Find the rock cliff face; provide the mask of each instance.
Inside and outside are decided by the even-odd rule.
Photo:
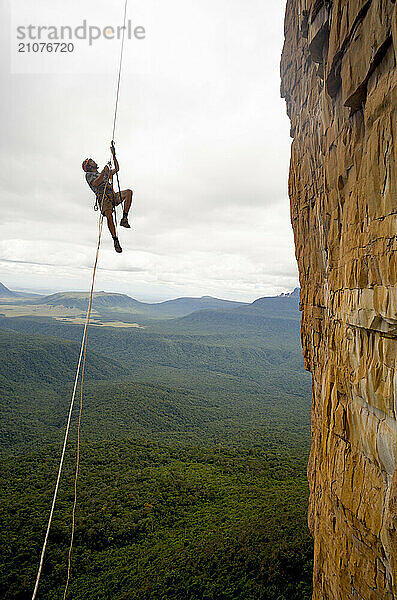
[[[394,0],[288,0],[285,24],[285,44],[281,61],[282,89],[291,123],[292,148],[289,188],[292,220],[301,285],[302,341],[305,364],[313,375],[312,444],[308,473],[311,492],[308,522],[315,540],[314,600],[387,599],[397,598],[397,241],[397,67],[397,5]]]

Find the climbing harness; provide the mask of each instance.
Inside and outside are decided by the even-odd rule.
[[[75,377],[68,413],[66,426],[62,449],[49,517],[42,547],[37,575],[32,596],[32,600],[36,599],[39,584],[42,572],[45,554],[60,483],[71,422],[79,378],[81,373],[80,386],[80,402],[77,432],[76,464],[74,482],[74,499],[72,513],[71,535],[68,556],[67,578],[63,596],[65,600],[70,580],[71,566],[71,558],[74,540],[76,507],[77,503],[77,488],[80,460],[80,431],[83,403],[83,386],[84,382],[88,336],[92,307],[96,274],[102,235],[104,217],[101,210],[98,222],[98,239],[95,258],[93,266],[90,292],[84,327]],[[124,11],[123,31],[118,72],[116,98],[113,121],[112,142],[112,155],[113,157],[114,141],[117,119],[124,46],[126,24],[127,6],[128,0],[125,0]],[[102,206],[109,181],[107,179],[101,201]],[[119,180],[117,175],[119,191],[121,198]]]
[[[115,195],[113,189],[113,176],[110,176],[108,180],[112,181],[111,182],[111,186],[108,186],[112,189],[107,190],[102,199],[101,204],[101,208],[102,210],[102,206],[104,197],[108,198],[111,202],[113,207],[113,212],[115,212],[115,198],[114,200]],[[94,211],[98,211],[100,207],[100,204],[98,200],[98,196],[96,193],[96,197],[95,202],[93,207]],[[107,164],[107,166],[111,171],[112,169],[112,162],[110,159]],[[114,143],[112,140],[112,144],[114,145]],[[121,197],[121,192],[120,194],[120,199]]]

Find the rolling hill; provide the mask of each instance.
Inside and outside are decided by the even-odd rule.
[[[127,313],[140,316],[146,319],[159,319],[180,317],[188,314],[194,311],[198,311],[208,309],[223,309],[242,306],[246,303],[230,301],[204,296],[200,298],[179,298],[158,303],[149,303],[141,302],[125,294],[111,293],[101,291],[94,294],[93,307],[98,313],[106,315],[110,312]],[[65,292],[54,294],[40,298],[35,304],[54,306],[62,306],[68,308],[76,308],[83,311],[86,310],[88,299],[88,294],[84,292]]]
[[[112,293],[107,293],[102,291],[94,294],[93,309],[108,309],[129,310],[139,312],[142,303],[124,294]],[[51,306],[63,306],[67,308],[76,308],[85,311],[88,304],[88,294],[85,292],[60,292],[43,297],[36,304],[45,304]]]
[[[252,303],[244,307],[241,307],[240,310],[249,313],[261,314],[265,318],[272,318],[274,317],[298,319],[300,318],[299,307],[299,296],[278,296],[274,297],[263,297],[256,300]]]
[[[253,431],[261,431],[263,439],[276,441],[278,432],[284,431],[283,438],[305,439],[309,414],[309,378],[303,371],[299,340],[299,313],[297,300],[289,298],[263,298],[249,305],[242,304],[232,309],[203,309],[181,318],[153,321],[143,329],[94,327],[89,330],[89,373],[94,373],[86,387],[87,403],[86,422],[90,435],[115,438],[134,434],[178,437],[187,440],[243,438],[249,437]],[[82,326],[46,319],[0,317],[0,328],[4,329],[0,342],[0,351],[4,356],[3,365],[4,387],[17,380],[19,385],[50,386],[49,395],[57,382],[63,384],[62,393],[66,399],[73,378]],[[20,388],[17,394],[20,410],[25,414],[35,410],[31,401],[32,393]],[[44,434],[36,417],[32,417],[31,428],[36,429],[39,436]],[[59,385],[54,410],[59,413]],[[294,415],[294,426],[289,425]]]
[[[0,362],[0,376],[9,382],[46,383],[57,385],[67,382],[73,382],[75,370],[80,349],[80,344],[62,339],[39,335],[27,335],[0,329],[0,354],[2,358]],[[87,353],[86,375],[88,379],[103,380],[123,375],[123,369],[117,362],[110,357],[104,357],[89,349]]]
[[[221,309],[234,308],[245,305],[245,303],[220,299],[209,296],[203,296],[199,298],[184,297],[166,301],[160,303],[147,305],[161,318],[166,317],[178,317],[186,315],[193,312],[211,309],[216,310]]]
[[[80,347],[78,343],[47,336],[21,334],[14,331],[0,330],[0,386],[1,392],[0,449],[23,447],[31,447],[59,439],[59,434],[63,430],[67,408],[74,380],[77,361]],[[87,353],[86,376],[88,382],[106,380],[123,376],[123,367],[111,358],[101,356],[89,349]]]
[[[257,299],[253,303],[241,305],[234,308],[196,311],[185,316],[157,324],[157,329],[161,328],[165,331],[187,331],[198,334],[208,332],[219,334],[231,334],[244,336],[248,332],[252,335],[259,334],[266,339],[265,344],[268,344],[271,338],[277,343],[291,342],[294,347],[298,345],[300,320],[299,301],[298,297],[284,297],[278,296]]]

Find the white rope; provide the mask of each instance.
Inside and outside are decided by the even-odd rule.
[[[63,596],[63,600],[66,600],[66,597],[70,579],[71,571],[71,558],[73,546],[75,530],[75,518],[77,502],[77,488],[80,459],[80,433],[83,402],[83,390],[85,371],[88,336],[88,326],[87,331],[84,341],[80,388],[80,401],[79,414],[77,428],[77,437],[76,460],[74,487],[74,498],[72,512],[72,520],[70,542],[68,554],[68,560],[67,577]],[[98,243],[93,275],[92,286],[92,291],[94,288],[94,284],[96,268],[98,260],[102,230],[103,222],[102,208],[107,184],[106,182],[101,204],[101,215],[99,221]],[[87,323],[89,324],[91,315],[92,305],[92,295],[91,293],[87,314]]]
[[[120,54],[119,69],[118,74],[117,87],[115,107],[113,125],[112,136],[112,140],[114,140],[116,125],[119,98],[121,75],[123,58],[126,24],[127,6],[128,0],[125,0],[124,11],[123,27],[122,40]]]
[[[35,600],[39,584],[50,530],[57,497],[58,493],[68,438],[70,429],[71,419],[80,371],[90,319],[91,313],[95,280],[100,248],[103,223],[103,215],[100,213],[99,221],[98,240],[96,254],[93,269],[92,280],[88,306],[85,319],[85,324],[81,344],[80,352],[77,366],[73,390],[69,407],[68,415],[62,450],[54,492],[46,531],[41,553],[39,565],[34,589],[31,600]],[[107,183],[106,182],[103,194],[102,203],[105,195]]]

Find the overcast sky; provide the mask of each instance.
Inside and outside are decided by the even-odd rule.
[[[134,26],[144,26],[147,38],[126,40],[116,139],[122,188],[133,187],[136,196],[131,220],[133,229],[119,231],[124,253],[116,255],[107,229],[104,236],[96,288],[127,293],[141,300],[160,300],[173,297],[209,295],[247,301],[293,289],[298,284],[287,194],[288,165],[290,149],[289,124],[279,92],[279,63],[282,46],[285,0],[131,0],[127,13]],[[52,58],[49,54],[17,53],[16,27],[22,24],[80,25],[83,21],[103,27],[121,25],[124,1],[102,2],[95,0],[14,0],[1,2],[1,126],[0,158],[1,164],[0,281],[11,288],[50,291],[88,289],[95,250],[98,214],[92,210],[94,196],[85,182],[80,162],[90,155],[102,166],[108,159],[114,104],[119,42],[110,40],[76,41],[74,52]]]

